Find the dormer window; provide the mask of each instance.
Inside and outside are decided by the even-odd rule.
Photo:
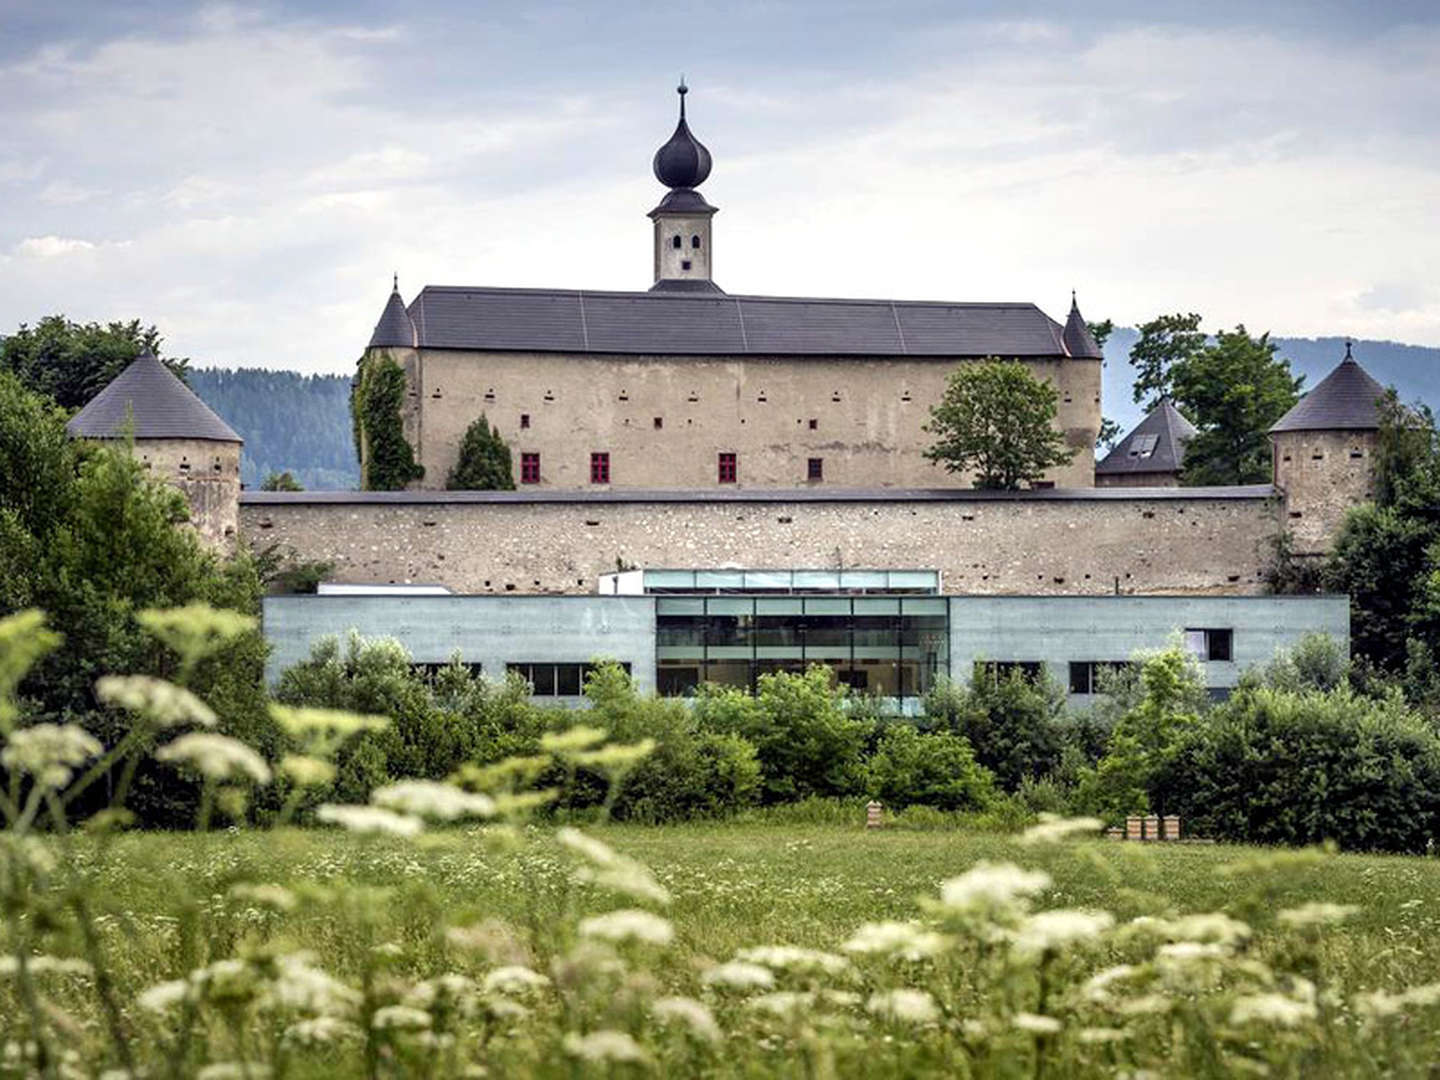
[[[672,237],[672,248],[677,249],[681,249],[683,245],[681,236],[677,234]]]
[[[701,247],[701,241],[699,235],[692,235],[691,240],[691,248],[697,250]]]

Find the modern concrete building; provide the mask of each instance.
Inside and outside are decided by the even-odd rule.
[[[1241,671],[1295,645],[1306,633],[1325,632],[1348,647],[1349,609],[1346,597],[945,596],[938,572],[917,570],[646,570],[607,576],[600,595],[540,597],[330,595],[267,598],[264,611],[272,680],[327,634],[398,638],[420,666],[440,665],[454,658],[491,677],[516,669],[534,684],[536,696],[566,704],[578,704],[586,666],[599,659],[617,660],[629,669],[639,690],[683,697],[702,682],[749,688],[764,674],[824,664],[855,692],[876,696],[894,712],[918,713],[923,695],[942,677],[967,681],[977,673],[1015,668],[1034,675],[1045,669],[1067,688],[1075,704],[1087,704],[1098,686],[1098,672],[1177,639],[1197,654],[1211,690],[1222,694],[1235,685]]]

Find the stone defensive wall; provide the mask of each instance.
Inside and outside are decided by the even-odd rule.
[[[466,594],[592,594],[602,573],[635,568],[907,568],[940,570],[945,594],[1151,594],[1210,595],[1259,593],[1282,512],[1273,486],[1246,487],[1153,489],[1057,489],[1009,493],[956,490],[661,492],[243,492],[240,507],[241,532],[257,550],[277,543],[303,560],[332,562],[331,580],[348,583],[440,584]]]

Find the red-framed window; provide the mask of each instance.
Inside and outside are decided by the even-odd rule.
[[[521,454],[521,484],[536,484],[540,482],[540,454],[536,452],[526,452]]]
[[[732,452],[723,452],[718,454],[718,483],[735,483],[737,479],[737,454]]]
[[[592,452],[590,456],[590,483],[595,484],[608,484],[610,480],[610,456],[608,452]]]
[[[810,481],[821,481],[823,478],[823,458],[808,458],[807,465],[807,479]]]

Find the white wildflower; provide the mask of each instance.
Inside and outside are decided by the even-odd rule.
[[[631,1036],[623,1032],[612,1030],[598,1030],[585,1035],[572,1032],[565,1036],[563,1043],[566,1053],[579,1059],[596,1063],[642,1063],[648,1060],[648,1054]]]
[[[306,953],[296,953],[276,958],[278,974],[266,992],[266,1002],[283,1008],[317,1014],[347,1014],[361,1003],[362,994],[312,964],[313,957]]]
[[[580,936],[616,942],[638,941],[661,946],[670,944],[674,936],[673,926],[668,920],[648,912],[636,909],[622,909],[582,920],[578,928]]]
[[[187,980],[173,980],[154,985],[139,994],[136,1000],[140,1007],[152,1012],[165,1013],[185,1002],[193,993],[193,988]]]
[[[580,879],[624,894],[662,904],[668,904],[671,898],[669,893],[643,864],[618,853],[603,843],[573,828],[565,827],[556,831],[556,839],[564,846],[584,859],[590,864],[579,869],[576,874]]]
[[[1151,935],[1173,942],[1184,941],[1213,943],[1231,947],[1248,940],[1253,932],[1248,925],[1223,913],[1198,913],[1167,919],[1142,916],[1135,919],[1124,929],[1131,933]]]
[[[1111,985],[1135,975],[1138,969],[1131,965],[1121,964],[1103,970],[1090,977],[1084,985],[1083,992],[1088,999],[1095,1002],[1101,1002],[1109,997]]]
[[[418,818],[399,814],[377,807],[368,806],[324,804],[317,809],[317,820],[325,823],[336,824],[350,831],[364,833],[379,833],[407,837],[416,835],[422,831],[424,823]]]
[[[268,783],[271,777],[270,769],[258,753],[241,741],[221,734],[206,732],[196,732],[183,735],[156,751],[154,756],[157,760],[181,762],[190,765],[210,779],[224,780],[243,775],[260,784]]]
[[[270,714],[280,727],[289,734],[298,738],[318,738],[322,740],[343,739],[360,732],[385,730],[391,722],[383,716],[358,714],[349,711],[315,707],[298,707],[271,703],[269,707]]]
[[[928,992],[906,988],[895,988],[872,996],[866,1005],[870,1012],[891,1020],[914,1024],[931,1023],[939,1018],[939,1010],[933,998]]]
[[[61,725],[43,723],[12,731],[4,750],[0,754],[0,764],[12,771],[30,774],[41,788],[60,789],[70,782],[74,768],[103,752],[101,744],[81,727],[73,724]]]
[[[490,1016],[497,1019],[518,1021],[528,1016],[530,1012],[528,1008],[521,1004],[504,997],[493,996],[486,999],[484,1004]]]
[[[1105,825],[1102,820],[1092,817],[1064,818],[1053,814],[1041,813],[1039,823],[1024,831],[1020,838],[1021,843],[1028,844],[1055,843],[1063,841],[1074,835],[1098,833]]]
[[[941,901],[945,907],[958,911],[969,911],[1011,907],[1023,902],[1030,896],[1041,892],[1050,886],[1051,878],[1042,871],[1028,871],[1012,864],[981,862],[964,874],[944,882],[941,887]]]
[[[291,912],[297,905],[297,899],[291,891],[277,884],[259,884],[239,883],[230,888],[229,895],[235,899],[254,903],[281,912]]]
[[[815,994],[806,992],[778,991],[751,999],[748,1005],[755,1010],[769,1013],[778,1017],[788,1017],[812,1007],[815,1001]]]
[[[1219,943],[1207,943],[1188,941],[1183,941],[1163,945],[1157,951],[1157,959],[1177,964],[1214,960],[1227,955],[1227,949]]]
[[[1015,951],[1022,953],[1040,953],[1060,949],[1074,943],[1096,937],[1114,924],[1113,916],[1109,912],[1061,909],[1043,912],[1027,917],[1021,925],[1013,940]]]
[[[450,784],[424,780],[406,780],[377,789],[371,794],[371,803],[376,806],[422,818],[430,818],[443,821],[453,821],[466,817],[488,817],[494,814],[495,804],[488,796],[464,791]]]
[[[560,753],[584,750],[603,742],[608,736],[607,730],[581,725],[577,725],[563,732],[542,734],[540,746],[542,750],[553,753]]]
[[[705,984],[743,991],[758,989],[767,989],[775,985],[774,973],[768,968],[757,964],[739,961],[732,961],[711,968],[703,975],[702,980]]]
[[[90,976],[93,970],[88,962],[80,958],[57,957],[41,954],[27,957],[26,968],[31,975]],[[16,957],[12,954],[0,955],[0,976],[12,976],[18,973],[19,965]]]
[[[1314,1002],[1299,1000],[1276,993],[1263,993],[1238,997],[1233,1004],[1230,1019],[1233,1024],[1263,1023],[1283,1027],[1293,1027],[1317,1017],[1318,1011]]]
[[[484,977],[482,988],[485,993],[493,993],[510,996],[523,996],[531,992],[541,990],[551,982],[547,977],[521,965],[508,965],[493,970]]]
[[[360,1029],[350,1022],[331,1016],[319,1016],[299,1021],[285,1029],[283,1037],[287,1042],[313,1047],[359,1037]]]
[[[1343,905],[1325,902],[1310,902],[1299,907],[1280,911],[1276,917],[1278,922],[1292,927],[1313,926],[1339,922],[1357,913],[1361,909],[1354,905]]]
[[[722,1034],[709,1008],[700,1002],[688,997],[668,997],[658,999],[652,1004],[651,1010],[656,1019],[663,1023],[679,1023],[685,1025],[695,1037],[710,1042],[720,1041]]]
[[[1116,1003],[1114,1007],[1119,1013],[1129,1016],[1137,1016],[1157,1014],[1170,1011],[1174,1005],[1174,1000],[1162,994],[1150,994],[1123,999]]]
[[[371,1027],[378,1030],[419,1030],[429,1028],[432,1022],[430,1014],[422,1009],[401,1005],[392,1005],[383,1007],[375,1011],[371,1020]]]
[[[283,757],[279,766],[280,772],[299,787],[321,787],[330,783],[334,778],[336,771],[334,765],[327,761],[311,756],[291,754]]]
[[[888,921],[864,924],[840,947],[847,952],[866,954],[883,954],[910,961],[916,961],[935,956],[943,952],[948,943],[948,938],[934,931],[928,930],[913,922]]]
[[[1038,1035],[1044,1035],[1055,1034],[1062,1030],[1063,1025],[1060,1020],[1053,1017],[1024,1012],[1015,1014],[1011,1019],[1012,1024],[1016,1029]]]
[[[645,738],[634,744],[615,744],[588,751],[577,752],[572,755],[574,763],[598,770],[621,771],[627,770],[635,764],[653,752],[657,744],[654,739]]]
[[[1122,1029],[1099,1027],[1082,1028],[1076,1035],[1077,1040],[1082,1043],[1091,1044],[1102,1044],[1123,1041],[1127,1036],[1127,1032]]]
[[[167,681],[144,675],[104,676],[96,682],[96,695],[102,702],[144,715],[158,727],[167,728],[192,723],[208,728],[214,727],[219,721],[212,709],[190,691]]]
[[[845,958],[829,952],[791,946],[763,946],[739,951],[735,956],[739,961],[763,965],[774,970],[792,971],[798,973],[823,973],[829,975],[840,975],[850,971],[850,963]]]
[[[271,1075],[269,1067],[251,1063],[229,1062],[220,1062],[204,1066],[196,1074],[196,1080],[260,1080]]]

